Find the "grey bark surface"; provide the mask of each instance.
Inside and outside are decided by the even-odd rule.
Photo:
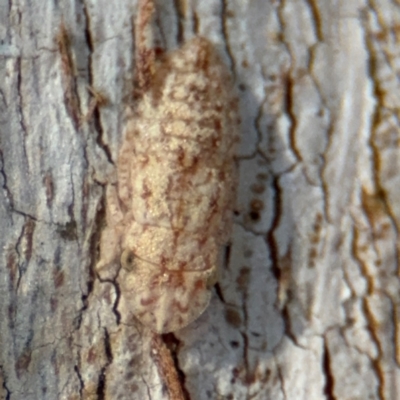
[[[209,37],[231,69],[240,94],[242,138],[239,154],[240,178],[235,225],[229,253],[210,307],[196,322],[167,338],[186,398],[193,400],[218,399],[302,400],[365,399],[391,400],[400,398],[400,373],[399,240],[400,218],[399,73],[400,5],[386,1],[283,1],[159,0],[156,7],[159,46],[171,51],[197,34]],[[125,104],[133,85],[133,21],[138,7],[133,0],[30,1],[13,0],[0,5],[0,399],[170,399],[165,380],[155,362],[151,335],[137,323],[123,324],[118,309],[120,293],[114,282],[100,281],[94,274],[100,233],[104,223],[104,188],[113,173],[122,137]],[[60,28],[63,22],[69,35],[71,63],[60,53]],[[109,101],[92,112],[93,90]]]

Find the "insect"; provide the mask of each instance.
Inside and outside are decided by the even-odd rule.
[[[114,264],[119,265],[117,280],[130,310],[145,326],[158,333],[170,332],[182,328],[197,318],[209,304],[212,287],[216,281],[222,246],[228,241],[231,227],[236,171],[234,156],[239,133],[238,102],[228,68],[223,64],[211,43],[206,38],[196,37],[178,49],[157,59],[155,50],[147,48],[149,21],[154,10],[152,0],[141,0],[137,25],[139,32],[136,39],[136,76],[137,86],[134,105],[127,110],[129,116],[117,165],[117,183],[107,187],[107,226],[103,231],[100,246],[101,253],[98,268],[99,273]]]

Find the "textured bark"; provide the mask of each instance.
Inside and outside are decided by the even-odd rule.
[[[394,2],[273,1],[259,0],[157,1],[157,35],[160,47],[173,50],[198,33],[210,39],[234,74],[240,94],[242,138],[239,157],[240,178],[234,234],[210,308],[194,323],[174,334],[156,338],[136,322],[125,323],[119,311],[120,293],[115,282],[98,280],[93,268],[98,259],[98,239],[104,223],[104,187],[113,174],[122,136],[124,106],[133,86],[133,18],[138,8],[133,0],[30,1],[14,0],[0,5],[0,399],[163,399],[185,397],[192,400],[215,399],[306,400],[323,399],[395,399],[400,397],[400,315],[399,300],[400,158],[398,110],[400,106],[398,74],[400,7]]]

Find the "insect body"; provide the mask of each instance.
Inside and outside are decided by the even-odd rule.
[[[131,111],[118,161],[118,180],[116,189],[110,186],[107,201],[108,226],[102,235],[100,269],[112,263],[120,263],[118,282],[133,314],[145,325],[157,332],[164,333],[182,328],[198,317],[208,305],[211,295],[210,289],[216,280],[221,246],[229,239],[234,198],[235,174],[234,154],[238,136],[237,100],[233,90],[229,72],[208,40],[199,37],[193,39],[181,48],[167,55],[154,69],[151,80]]]

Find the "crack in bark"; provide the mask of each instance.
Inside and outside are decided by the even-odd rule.
[[[279,185],[279,181],[280,177],[275,177],[272,182],[272,187],[274,191],[274,202],[272,206],[273,210],[272,212],[273,218],[270,228],[265,236],[265,240],[270,251],[271,267],[271,271],[277,282],[277,301],[279,301],[281,290],[283,284],[285,292],[289,289],[284,287],[287,285],[286,280],[288,279],[284,271],[281,266],[281,258],[280,260],[278,245],[274,236],[274,233],[279,226],[281,216],[283,212],[282,207],[282,191]],[[284,323],[284,332],[298,347],[303,348],[298,342],[296,337],[291,328],[290,317],[288,305],[288,300],[286,299],[284,304],[282,305],[277,304],[276,307],[281,310],[283,325]]]
[[[22,82],[21,57],[17,57],[16,63],[17,75],[17,86],[16,84],[18,96],[19,101],[18,102],[17,111],[20,116],[20,120],[19,120],[22,131],[24,135],[24,137],[28,136],[28,132],[23,111],[24,109],[23,105]],[[26,140],[22,140],[22,146],[25,159],[27,160],[26,144]]]
[[[143,376],[144,375],[140,375],[143,382],[144,382],[146,389],[148,397],[149,400],[153,399],[152,398],[150,388],[147,382]]]
[[[381,364],[383,352],[381,343],[379,339],[379,335],[376,328],[379,324],[375,319],[369,307],[368,302],[368,297],[363,299],[362,307],[363,305],[364,314],[368,322],[366,327],[370,333],[371,337],[376,345],[378,350],[378,357],[375,359],[371,359],[371,363],[375,371],[378,382],[379,399],[385,400],[385,374],[383,366]]]
[[[194,34],[197,35],[199,34],[199,17],[196,11],[193,11],[192,14],[192,25]]]
[[[57,39],[58,48],[61,59],[62,84],[64,92],[64,100],[67,113],[71,119],[71,120],[76,131],[78,131],[80,124],[81,108],[77,85],[76,72],[75,74],[76,67],[73,58],[71,49],[72,45],[68,33],[63,21],[61,24],[59,33]]]
[[[105,374],[106,370],[106,367],[103,367],[100,372],[98,380],[96,392],[97,398],[97,400],[105,400],[105,392],[106,378]]]
[[[351,215],[352,222],[353,222],[350,245],[350,256],[358,267],[361,276],[363,273],[363,268],[364,268],[362,259],[359,256],[357,250],[357,242],[356,238],[358,234],[358,231],[356,227],[356,223],[353,217]],[[346,302],[346,303],[350,300],[359,300],[361,296],[358,296],[352,284],[352,279],[347,268],[343,266],[342,270],[343,272],[343,278],[344,282],[349,290],[351,294],[350,298]],[[346,316],[346,320],[348,317],[346,307],[344,307],[344,312]]]
[[[104,133],[104,129],[101,121],[101,117],[99,107],[104,106],[107,102],[104,96],[98,93],[93,89],[90,90],[92,96],[94,96],[94,103],[89,108],[87,119],[90,119],[93,115],[93,122],[95,130],[97,133],[96,141],[99,146],[104,152],[109,163],[114,164],[110,148],[103,140]],[[91,27],[90,15],[85,1],[82,1],[82,5],[85,17],[85,25],[84,30],[86,43],[89,49],[88,64],[88,71],[89,89],[94,87],[93,61],[94,43]]]
[[[331,138],[333,137],[332,133],[334,129],[333,123],[330,121],[327,131],[328,142],[323,154],[321,155],[322,163],[321,167],[319,169],[319,173],[318,173],[320,181],[321,186],[322,198],[323,208],[322,206],[324,218],[328,223],[333,223],[330,217],[329,206],[329,186],[327,182],[324,178],[324,174],[327,167],[326,154],[330,146],[331,142]]]
[[[184,17],[183,8],[181,4],[181,0],[173,0],[173,3],[177,17],[177,30],[176,41],[179,47],[183,42],[183,23]],[[157,11],[156,10],[156,15],[158,15]]]
[[[6,197],[8,202],[11,209],[14,209],[14,202],[12,194],[7,184],[7,176],[4,169],[4,157],[2,151],[0,147],[0,162],[1,164],[0,169],[0,173],[3,178],[2,187],[5,192]]]
[[[4,398],[4,400],[11,400],[11,396],[12,392],[8,389],[7,384],[5,377],[4,370],[2,365],[0,365],[0,377],[2,381],[2,386],[6,393],[6,395]],[[0,394],[1,396],[1,392]]]
[[[219,283],[217,282],[214,287],[215,287],[215,291],[217,295],[217,296],[223,304],[226,304],[224,297],[223,292]]]
[[[280,384],[282,395],[283,393],[283,398],[286,400],[287,398],[286,389],[285,391],[284,382],[285,380],[283,375],[282,372],[281,368],[278,363],[276,363],[277,367],[277,372]]]
[[[311,21],[314,23],[315,27],[315,31],[318,42],[322,42],[324,37],[323,33],[322,22],[321,16],[318,7],[318,2],[314,0],[306,0],[306,5],[307,3],[311,11],[312,16]]]
[[[228,16],[227,11],[227,0],[222,0],[221,5],[221,12],[220,16],[221,22],[221,30],[222,36],[224,40],[226,54],[227,54],[230,64],[230,68],[231,70],[235,81],[236,79],[236,74],[235,61],[234,59],[232,50],[229,44],[229,39],[228,41],[229,36],[227,26],[227,20]]]
[[[116,325],[119,325],[121,320],[121,315],[119,311],[118,310],[118,306],[121,296],[121,291],[116,279],[113,281],[109,282],[114,285],[116,297],[113,305],[112,312],[114,313],[116,320]]]
[[[278,246],[275,239],[274,234],[275,231],[279,226],[280,221],[282,213],[282,193],[281,189],[279,185],[279,177],[274,177],[271,184],[274,194],[274,202],[272,206],[273,210],[272,213],[273,217],[270,228],[265,236],[265,240],[267,244],[270,251],[271,266],[271,270],[277,281],[279,285],[281,275],[281,271],[279,267],[279,253]]]
[[[245,371],[245,376],[243,380],[245,384],[247,390],[247,394],[247,398],[249,393],[250,388],[250,384],[252,383],[252,375],[250,371],[249,358],[249,339],[247,333],[243,331],[240,332],[243,342],[243,359]],[[243,308],[244,320],[244,324],[247,329],[248,318],[248,315],[246,309],[246,303],[244,300]]]
[[[328,346],[326,342],[326,338],[324,338],[323,357],[322,364],[325,380],[324,393],[327,400],[335,400],[336,398],[334,394],[334,374],[332,373],[331,364],[331,360]]]
[[[107,383],[106,378],[106,374],[107,368],[112,364],[113,358],[109,334],[106,328],[104,328],[104,336],[103,341],[105,353],[107,360],[105,364],[101,369],[98,379],[97,387],[96,392],[98,400],[106,400],[106,385]]]
[[[40,221],[38,218],[23,211],[16,209],[14,205],[14,198],[11,191],[8,186],[7,181],[7,175],[5,171],[4,164],[4,156],[2,151],[0,147],[0,174],[3,178],[3,181],[1,186],[5,193],[5,196],[8,202],[8,206],[10,207],[11,211],[16,213],[17,214],[30,219],[37,222],[43,222],[47,223],[44,221]]]
[[[283,1],[278,8],[277,15],[278,19],[281,29],[282,33],[281,38],[281,42],[285,48],[288,55],[290,59],[290,66],[285,80],[286,86],[285,95],[286,93],[283,112],[285,112],[290,122],[289,131],[289,139],[290,147],[292,151],[297,162],[304,162],[300,151],[297,147],[296,140],[296,136],[297,120],[296,115],[294,111],[294,103],[292,94],[293,92],[294,83],[293,72],[294,68],[293,63],[293,56],[290,50],[289,45],[285,38],[285,23],[283,15],[283,9],[285,4]]]
[[[352,243],[351,250],[351,254],[353,258],[359,267],[361,275],[363,276],[367,283],[367,294],[372,296],[374,285],[374,280],[373,276],[369,273],[368,269],[363,260],[360,256],[357,247],[358,247],[358,243],[359,231],[354,220],[355,224],[353,227]],[[374,252],[377,253],[376,249],[374,247]],[[368,221],[367,215],[365,216]],[[371,231],[372,229],[371,225],[370,227]],[[367,296],[363,296],[364,299]]]
[[[248,288],[250,281],[250,272],[251,272],[249,268],[242,268],[240,275],[238,279],[242,295],[242,299],[241,304],[242,304],[243,322],[244,329],[239,331],[243,341],[243,352],[242,352],[245,374],[242,380],[246,387],[247,393],[246,398],[249,398],[250,386],[254,381],[255,378],[254,371],[251,370],[249,359],[249,351],[250,347],[249,343],[250,341],[247,333],[249,321],[247,302],[248,296]]]
[[[304,350],[307,350],[307,348],[301,345],[298,341],[296,336],[293,332],[292,330],[292,326],[289,311],[289,306],[288,301],[284,306],[281,312],[284,325],[284,331],[286,336],[292,341],[294,345]]]
[[[247,334],[248,333],[244,331],[240,332],[243,340],[243,354],[244,366],[246,373],[244,381],[246,385],[247,391],[247,396],[249,392],[249,388],[251,381],[251,377],[249,361],[249,339]],[[242,306],[243,313],[244,325],[247,330],[248,328],[248,323],[247,302],[246,303],[247,296],[247,292],[246,292],[242,301],[243,303],[243,308]]]
[[[20,234],[15,245],[15,250],[17,254],[18,258],[18,264],[17,262],[18,272],[19,272],[15,291],[18,292],[18,291],[22,277],[27,268],[27,264],[28,264],[32,254],[32,244],[33,232],[35,227],[34,223],[30,218],[26,218],[22,227],[21,233]],[[26,246],[24,241],[27,241]]]
[[[294,104],[293,93],[295,84],[294,79],[292,76],[292,67],[291,67],[286,80],[284,81],[286,84],[284,110],[286,113],[290,122],[289,131],[289,139],[290,147],[298,163],[302,163],[303,160],[300,149],[297,147],[296,136],[296,132],[298,123],[297,121],[297,117],[294,110]]]

